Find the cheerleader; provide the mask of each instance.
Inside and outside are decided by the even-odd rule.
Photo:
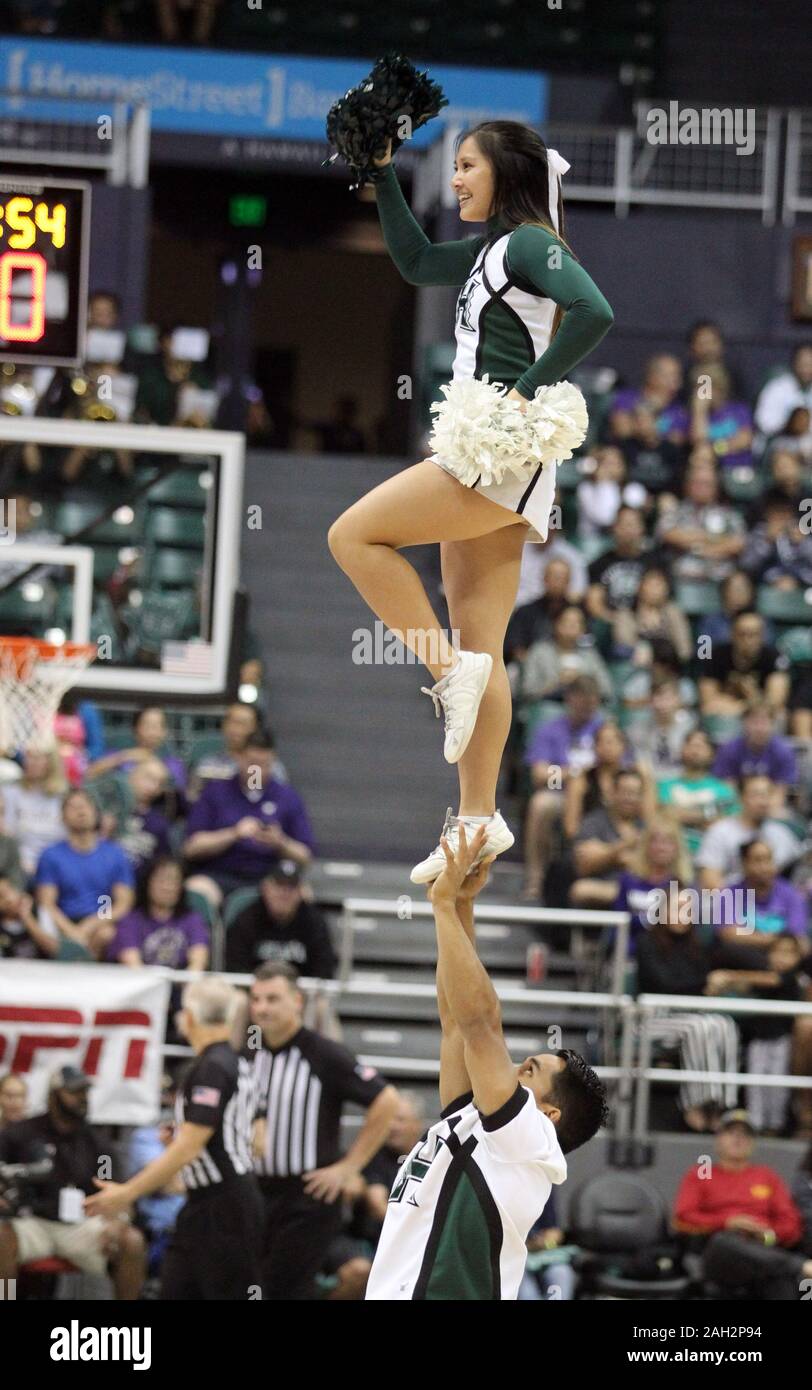
[[[456,847],[459,823],[488,826],[480,858],[497,856],[513,845],[514,837],[495,805],[498,774],[511,722],[511,693],[502,655],[506,627],[514,606],[524,542],[546,540],[555,487],[555,464],[540,464],[527,479],[506,474],[501,481],[463,483],[441,456],[434,454],[383,482],[345,511],[332,526],[327,539],[333,556],[374,612],[428,667],[435,683],[425,690],[445,719],[445,758],[458,766],[460,789],[458,816],[447,815],[442,834]],[[612,309],[564,242],[560,179],[570,166],[530,127],[514,121],[486,121],[459,135],[452,184],[462,222],[486,224],[483,235],[432,245],[412,215],[395,174],[389,141],[373,175],[384,239],[394,263],[408,284],[462,286],[456,304],[454,382],[472,378],[503,384],[523,412],[538,388],[560,382],[606,334],[613,320]],[[451,629],[459,632],[460,650],[452,647],[438,621],[419,576],[400,551],[405,547],[438,542]],[[414,883],[429,883],[441,873],[446,860],[440,843],[410,874]]]

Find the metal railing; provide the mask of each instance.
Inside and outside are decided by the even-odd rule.
[[[2,88],[0,92],[0,143],[4,164],[43,165],[52,170],[58,167],[104,172],[108,183],[143,188],[148,182],[150,139],[150,111],[147,105],[118,99],[92,98],[46,94],[28,95],[12,88]]]
[[[782,223],[787,226],[793,225],[799,213],[812,213],[812,112],[795,110],[788,112],[782,207]]]

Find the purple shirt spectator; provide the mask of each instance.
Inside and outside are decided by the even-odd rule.
[[[184,970],[187,966],[189,949],[196,945],[210,946],[210,932],[200,913],[190,912],[165,920],[150,917],[145,911],[135,910],[122,918],[107,951],[107,960],[117,962],[123,950],[132,949],[139,951],[144,964]]]
[[[594,761],[594,737],[603,722],[603,716],[597,715],[577,728],[572,725],[567,715],[543,723],[535,729],[525,756],[526,762],[531,765],[538,762],[546,762],[555,766],[572,767],[578,770],[590,767]]]
[[[713,768],[714,775],[726,779],[737,780],[746,775],[761,775],[770,777],[774,782],[791,785],[797,781],[797,769],[796,756],[792,745],[786,740],[774,734],[762,749],[754,749],[748,745],[744,736],[737,737],[721,745],[718,750]]]
[[[787,879],[777,877],[768,896],[761,898],[755,897],[745,880],[740,880],[726,888],[720,895],[721,916],[718,926],[748,926],[751,930],[761,933],[777,933],[787,931],[801,937],[806,937],[808,928],[807,907],[801,894]]]
[[[718,409],[710,411],[707,424],[707,435],[710,443],[714,444],[718,441],[731,439],[743,429],[753,430],[753,418],[749,407],[743,402],[727,402]],[[719,455],[719,462],[723,469],[745,466],[752,466],[753,458],[750,448],[738,452]]]
[[[656,909],[662,894],[666,896],[658,914],[662,921],[664,905],[667,901],[672,880],[668,878],[658,882],[643,878],[625,870],[618,879],[618,895],[612,910],[629,912],[631,920],[629,942],[629,955],[633,953],[636,942],[640,935],[656,923],[657,918]]]
[[[291,786],[272,779],[263,790],[249,791],[242,786],[239,775],[225,781],[207,784],[189,813],[186,829],[187,838],[200,831],[215,831],[233,826],[246,817],[254,817],[265,825],[278,824],[285,835],[305,844],[314,853],[315,840],[306,809],[299,795]],[[194,860],[194,872],[210,872],[233,875],[257,882],[281,856],[277,850],[250,840],[239,840],[226,851],[208,860]]]
[[[188,778],[187,770],[182,760],[173,755],[166,755],[159,753],[153,754],[167,769],[171,780],[177,790],[181,793],[185,792]],[[118,770],[125,773],[130,771],[136,764],[136,760],[129,760],[120,764]]]
[[[656,417],[656,428],[662,438],[676,431],[687,436],[690,426],[690,419],[687,409],[679,401],[675,401],[660,411]],[[619,390],[614,396],[611,407],[612,411],[634,411],[641,402],[646,402],[643,393],[635,388]]]
[[[160,811],[151,808],[144,812],[135,811],[126,817],[117,837],[117,841],[126,854],[136,871],[139,872],[156,858],[170,855],[172,850],[169,831],[169,823]]]

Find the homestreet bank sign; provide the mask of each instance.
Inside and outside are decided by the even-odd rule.
[[[370,59],[344,60],[161,48],[94,43],[4,38],[0,40],[0,117],[89,120],[85,100],[97,104],[97,115],[109,114],[112,102],[145,103],[150,109],[153,128],[160,131],[323,140],[326,114],[334,101],[364,76],[371,66]],[[497,117],[537,124],[547,116],[547,80],[543,75],[500,69],[431,66],[431,76],[440,82],[450,102],[440,118],[452,124]],[[431,123],[415,133],[414,145],[431,144],[439,128]],[[83,98],[83,105],[57,104],[47,98]]]

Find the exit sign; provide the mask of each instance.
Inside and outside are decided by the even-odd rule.
[[[261,195],[252,195],[244,194],[232,196],[229,203],[229,220],[231,225],[235,227],[259,227],[265,224],[267,213],[267,198]]]

